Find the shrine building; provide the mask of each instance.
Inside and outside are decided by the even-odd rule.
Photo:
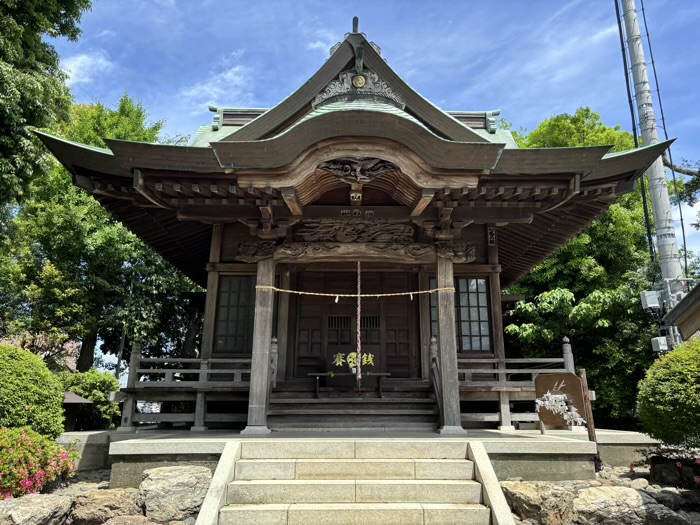
[[[238,428],[249,434],[288,428],[420,428],[461,435],[467,427],[492,425],[507,429],[533,420],[534,378],[538,373],[573,371],[574,362],[567,344],[560,359],[514,359],[504,343],[503,291],[588,226],[622,195],[634,190],[635,181],[670,143],[613,154],[608,146],[519,150],[510,133],[497,127],[494,111],[444,112],[416,92],[390,68],[377,46],[356,30],[332,49],[330,57],[304,85],[271,110],[212,107],[213,124],[200,128],[190,147],[105,139],[109,149],[94,148],[41,133],[40,138],[72,175],[74,183],[91,194],[118,220],[206,291],[202,344],[197,358],[146,359],[134,345],[121,429],[127,431],[145,423],[191,424],[191,429]],[[143,414],[136,408],[141,401],[186,401],[192,409],[182,413]]]

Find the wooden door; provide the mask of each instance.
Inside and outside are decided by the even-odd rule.
[[[333,365],[333,356],[339,353],[346,355],[356,351],[357,310],[355,298],[342,298],[336,303],[334,297],[325,297],[300,295],[294,297],[295,318],[290,325],[290,337],[294,351],[294,377],[305,378],[311,373],[345,370]],[[408,296],[367,298],[362,300],[361,335],[363,354],[373,354],[375,366],[364,369],[390,373],[392,378],[419,378],[418,309],[417,295],[413,300]],[[356,293],[356,274],[352,272],[325,273],[301,272],[296,276],[296,286],[299,290],[329,293]],[[416,275],[408,273],[365,272],[363,276],[363,293],[391,293],[415,290],[417,285]]]

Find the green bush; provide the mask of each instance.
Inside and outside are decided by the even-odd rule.
[[[55,438],[63,431],[64,416],[63,411],[64,390],[58,377],[50,372],[41,358],[25,350],[6,344],[0,344],[0,427],[30,427],[38,433]]]
[[[47,483],[55,480],[60,476],[71,476],[75,469],[75,460],[79,457],[77,453],[68,451],[49,438],[42,436],[28,427],[12,429],[6,428],[0,429],[0,500],[9,499],[26,494],[39,493]]]
[[[700,339],[694,339],[683,344],[654,363],[647,372],[646,376],[639,384],[639,392],[637,404],[637,413],[645,430],[650,436],[667,444],[679,445],[692,448],[700,447]]]
[[[120,415],[117,402],[110,401],[109,394],[119,389],[119,383],[113,375],[107,372],[99,372],[95,368],[83,373],[75,373],[65,372],[60,375],[61,380],[65,389],[93,402],[91,405],[79,405],[75,430],[96,430],[109,428],[113,417]]]

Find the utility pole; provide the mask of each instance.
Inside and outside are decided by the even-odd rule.
[[[657,251],[659,255],[662,277],[667,286],[668,297],[663,298],[668,301],[668,307],[673,308],[679,300],[678,294],[683,290],[683,276],[671,209],[666,176],[661,158],[658,158],[648,170],[647,175],[650,190],[656,237]],[[638,114],[643,143],[645,146],[657,144],[659,140],[653,103],[652,91],[650,86],[636,7],[635,0],[622,0],[624,22]]]

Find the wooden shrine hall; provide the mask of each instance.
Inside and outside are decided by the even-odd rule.
[[[192,429],[244,427],[244,433],[263,433],[282,428],[432,428],[444,433],[464,433],[467,427],[495,425],[505,428],[533,420],[534,378],[538,373],[573,371],[573,357],[567,344],[560,359],[511,358],[504,344],[502,291],[584,229],[622,194],[632,191],[636,180],[670,144],[662,143],[622,153],[609,153],[610,147],[519,149],[509,132],[496,128],[493,112],[444,112],[420,96],[391,69],[378,48],[354,28],[315,74],[288,98],[270,110],[215,107],[213,125],[202,127],[190,147],[107,140],[108,149],[99,149],[39,133],[41,140],[72,174],[75,184],[92,194],[111,214],[206,291],[203,334],[198,358],[144,358],[136,344],[132,350],[121,430],[130,430],[145,423],[191,424]],[[140,401],[179,401],[192,408],[183,413],[141,413],[137,408]]]

